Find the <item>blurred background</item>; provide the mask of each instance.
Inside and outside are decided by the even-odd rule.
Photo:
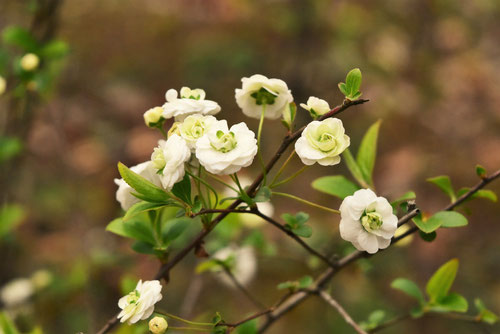
[[[351,68],[358,67],[363,71],[362,97],[371,101],[341,114],[355,151],[366,128],[383,118],[374,180],[379,194],[394,199],[411,189],[416,192],[418,206],[431,213],[445,206],[449,199],[425,178],[449,174],[456,189],[477,183],[474,167],[478,162],[491,172],[500,168],[500,1],[402,0],[343,1],[309,0],[138,0],[68,0],[58,3],[44,31],[69,45],[69,54],[58,64],[59,77],[52,88],[21,106],[0,95],[1,135],[18,138],[13,155],[1,163],[1,187],[3,224],[0,228],[0,287],[20,278],[36,283],[30,296],[8,309],[24,333],[39,325],[46,333],[94,333],[118,310],[116,302],[130,282],[153,277],[159,265],[155,258],[130,250],[131,241],[104,231],[106,224],[123,213],[115,199],[118,160],[129,166],[148,160],[160,134],[144,126],[142,115],[148,109],[164,103],[166,89],[186,86],[205,89],[207,97],[223,106],[219,117],[234,123],[244,121],[256,132],[258,121],[244,117],[234,101],[234,89],[241,86],[240,78],[257,73],[286,80],[298,105],[312,95],[325,99],[333,106],[343,102],[337,85]],[[389,286],[393,279],[406,276],[423,287],[429,276],[443,263],[456,256],[461,264],[454,288],[470,301],[479,296],[496,313],[500,312],[500,249],[500,205],[480,200],[468,203],[469,227],[440,231],[432,244],[415,237],[411,242],[351,266],[332,280],[331,291],[358,322],[377,309],[386,310],[388,316],[402,314],[415,303]],[[195,275],[194,267],[201,261],[191,255],[173,271],[160,306],[171,313],[206,320],[219,310],[227,321],[237,321],[256,310],[241,293],[224,285],[210,274]],[[260,225],[257,275],[248,287],[264,305],[272,305],[284,292],[276,289],[277,283],[321,272],[322,266],[270,226]],[[310,299],[275,324],[268,333],[353,333],[334,310],[326,307],[321,300]],[[280,198],[274,198],[276,219],[284,212],[309,211],[314,234],[308,242],[325,253],[352,251],[338,235],[338,218]],[[343,164],[332,167],[315,166],[285,187],[286,191],[335,208],[341,201],[312,189],[309,184],[318,176],[349,173]],[[478,326],[435,317],[403,322],[382,333],[480,333]],[[0,4],[0,30],[11,25],[33,28],[33,18],[41,1],[2,0]],[[209,252],[222,244],[239,243],[252,237],[254,230],[239,222],[227,221],[206,241]],[[277,120],[264,123],[264,157],[271,157],[286,131]],[[298,110],[298,124],[305,124],[310,118],[305,110]],[[256,166],[243,172],[250,178],[258,173]],[[500,194],[500,181],[488,187]],[[295,158],[289,173],[301,167]],[[125,325],[118,333],[136,333]],[[28,117],[20,117],[19,109],[30,111]],[[491,333],[500,332],[499,325],[489,328]],[[185,241],[200,228],[194,226]]]

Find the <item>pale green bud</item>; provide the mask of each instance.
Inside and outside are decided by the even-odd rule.
[[[163,150],[161,148],[157,147],[156,146],[152,155],[151,160],[154,168],[160,171],[165,167],[166,163],[166,162]]]
[[[282,122],[288,130],[292,130],[293,128],[293,123],[295,119],[296,115],[296,108],[297,110],[295,103],[291,102],[287,107],[283,109],[283,117]]]
[[[156,316],[149,321],[149,330],[154,334],[161,334],[165,333],[168,327],[168,324],[165,318],[157,316]]]
[[[23,70],[27,71],[31,71],[35,70],[39,66],[40,60],[38,56],[32,53],[28,53],[23,56],[20,61],[20,65]]]
[[[329,112],[330,111],[330,107],[327,101],[318,98],[313,96],[310,96],[306,104],[301,103],[300,106],[304,109],[308,111],[309,111],[310,115],[315,119]]]
[[[183,98],[198,100],[204,100],[206,95],[205,91],[202,89],[191,89],[188,87],[182,87],[180,91],[180,97]]]
[[[161,107],[157,107],[147,110],[143,115],[145,123],[148,127],[156,127],[161,120],[162,120],[162,116],[163,110]]]

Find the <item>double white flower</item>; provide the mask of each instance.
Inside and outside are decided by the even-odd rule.
[[[161,291],[162,287],[158,280],[148,281],[143,282],[140,279],[134,291],[130,292],[129,294],[119,299],[118,306],[123,310],[119,313],[118,318],[122,323],[127,321],[129,325],[137,322],[137,321],[146,319],[153,313],[155,304],[162,299]]]
[[[313,118],[318,118],[318,117],[327,113],[330,111],[330,107],[327,101],[318,98],[313,96],[312,96],[308,98],[307,104],[300,103],[301,107],[309,112]]]
[[[196,156],[202,166],[211,173],[221,175],[226,175],[238,172],[243,167],[249,166],[257,153],[257,143],[254,132],[248,129],[247,125],[244,122],[234,125],[228,130],[227,120],[221,120],[213,124],[208,132],[196,142]]]
[[[156,170],[162,185],[166,190],[171,190],[175,183],[179,182],[185,176],[185,168],[184,163],[188,161],[191,156],[191,152],[186,143],[179,135],[173,134],[166,140],[159,140],[159,146],[154,149],[151,158],[151,162],[155,170]]]
[[[139,202],[139,199],[132,195],[133,189],[122,179],[115,179],[114,181],[117,186],[118,184],[118,189],[116,193],[116,200],[120,203],[123,210],[127,211],[130,207]],[[156,172],[151,161],[147,161],[139,164],[130,168],[134,172],[138,174],[154,184],[161,187],[161,182],[159,176]]]
[[[197,140],[207,133],[211,128],[217,121],[216,117],[210,116],[205,116],[197,114],[186,117],[182,123],[176,123],[176,130],[181,137],[185,140],[189,148],[193,151],[195,150]]]
[[[340,155],[350,144],[350,139],[346,134],[341,119],[331,118],[321,121],[314,121],[308,124],[300,137],[295,144],[295,148],[298,155],[304,164],[311,165],[317,162],[321,165],[328,166],[338,164],[341,160]]]
[[[248,78],[242,78],[242,89],[235,89],[235,96],[237,104],[242,110],[245,115],[254,118],[260,118],[264,106],[265,104],[265,117],[271,119],[277,119],[281,117],[284,110],[293,101],[293,97],[285,82],[279,79],[270,78],[256,74]]]
[[[398,217],[393,214],[393,210],[389,202],[383,197],[378,197],[371,189],[362,189],[357,191],[351,196],[345,198],[340,207],[341,218],[340,225],[340,232],[341,236],[344,240],[349,241],[359,250],[366,251],[371,254],[375,253],[380,249],[385,249],[390,245],[391,239],[394,235],[397,228]]]
[[[213,115],[219,112],[221,108],[216,102],[209,100],[205,100],[205,92],[200,89],[195,89],[193,90],[187,87],[183,87],[180,91],[180,98],[178,98],[178,94],[175,89],[171,89],[166,92],[166,98],[167,102],[163,105],[163,118],[168,119],[175,117],[176,121],[181,121],[188,116],[194,114],[209,115]]]

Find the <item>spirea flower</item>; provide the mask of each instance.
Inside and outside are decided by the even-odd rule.
[[[193,114],[210,115],[217,114],[221,109],[219,105],[215,102],[210,100],[205,100],[205,92],[200,89],[191,90],[190,88],[184,87],[180,90],[180,98],[178,98],[178,94],[175,89],[171,89],[166,92],[166,98],[167,102],[163,105],[163,118],[168,119],[175,117],[175,121],[181,121],[188,116]]]
[[[301,103],[300,106],[304,109],[308,111],[314,119],[318,118],[318,117],[327,113],[330,111],[330,107],[327,101],[318,98],[313,96],[312,96],[308,98],[307,104]]]
[[[151,161],[154,168],[159,176],[162,185],[166,190],[171,190],[175,183],[179,182],[185,176],[185,168],[184,163],[190,159],[191,152],[186,143],[179,135],[173,134],[166,140],[159,140],[159,146],[154,149],[151,157]]]
[[[118,184],[118,189],[116,193],[116,199],[120,204],[123,210],[127,211],[129,208],[140,201],[138,198],[132,195],[133,189],[122,179],[115,179],[114,181],[117,186]],[[161,186],[160,176],[157,174],[151,161],[147,161],[139,164],[130,168],[134,172],[138,174],[154,184],[158,186]]]
[[[246,246],[239,248],[233,244],[216,252],[213,256],[214,259],[224,261],[228,266],[229,271],[240,284],[244,285],[248,285],[255,276],[257,269],[257,262],[254,250],[251,246]],[[233,287],[235,287],[233,282],[224,270],[219,270],[217,273],[217,278],[219,278],[223,284]]]
[[[38,56],[32,53],[28,53],[23,56],[20,61],[20,65],[23,70],[28,71],[32,71],[36,69],[38,67],[40,60]]]
[[[168,324],[165,318],[158,316],[156,316],[149,321],[149,330],[154,334],[161,334],[165,333],[168,327]]]
[[[148,127],[154,127],[162,120],[163,108],[161,107],[157,107],[147,110],[143,115],[145,123]]]
[[[9,282],[4,286],[0,290],[0,301],[7,307],[12,307],[20,305],[26,301],[34,294],[35,288],[31,280],[26,278],[18,278]]]
[[[235,96],[237,104],[242,110],[245,115],[254,118],[260,118],[264,104],[265,106],[265,117],[269,119],[277,119],[281,117],[285,108],[293,101],[293,97],[285,82],[279,79],[269,78],[259,74],[256,74],[248,78],[242,78],[242,89],[235,89]]]
[[[0,77],[0,95],[1,95],[6,91],[7,83],[5,79],[1,76]]]
[[[146,319],[153,313],[155,304],[162,299],[161,291],[162,287],[158,280],[148,281],[144,281],[140,280],[137,285],[134,291],[131,292],[127,295],[119,299],[118,306],[123,310],[119,313],[118,318],[122,323],[127,322],[130,324],[136,323],[137,321]]]
[[[295,149],[302,162],[307,165],[311,165],[317,162],[321,165],[328,166],[338,164],[341,160],[340,155],[350,144],[350,139],[346,134],[341,120],[334,118],[330,118],[322,121],[314,121],[308,124],[301,136],[297,141],[295,145]]]
[[[384,249],[388,247],[397,228],[398,218],[394,215],[390,203],[383,197],[378,197],[371,189],[362,189],[357,191],[351,196],[345,198],[340,207],[341,218],[340,225],[340,234],[343,239],[352,243],[358,250],[365,251],[371,254],[375,253],[380,249]]]
[[[196,156],[202,166],[211,173],[221,175],[226,175],[238,172],[243,167],[249,166],[252,162],[257,152],[257,143],[254,132],[248,129],[247,125],[243,122],[235,125],[228,129],[227,121],[221,120],[213,124],[210,130],[196,142]]]
[[[194,114],[196,115],[191,115],[185,118],[183,122],[176,125],[179,134],[186,142],[189,148],[193,151],[195,150],[197,140],[210,130],[213,124],[217,122],[216,118],[212,116],[205,116],[198,114]]]

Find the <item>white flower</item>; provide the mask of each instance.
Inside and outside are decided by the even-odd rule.
[[[178,94],[175,89],[171,89],[166,92],[166,98],[167,102],[163,106],[163,116],[165,119],[169,119],[173,117],[178,121],[182,121],[186,117],[193,114],[212,115],[217,114],[221,109],[219,105],[215,102],[210,100],[205,100],[205,93],[203,90],[199,89],[192,90],[186,87],[183,87],[180,92],[182,97],[178,98]]]
[[[117,317],[122,323],[127,321],[129,325],[137,322],[137,321],[146,319],[153,313],[155,304],[162,299],[161,291],[162,287],[158,280],[148,281],[143,282],[140,279],[134,291],[131,292],[127,295],[119,299],[118,305],[122,310]]]
[[[179,124],[176,124],[177,130],[179,134],[186,142],[189,148],[193,151],[195,150],[197,140],[209,131],[213,124],[217,122],[216,118],[212,116],[206,116],[195,114],[196,115],[191,115],[185,118],[183,122]]]
[[[4,77],[0,76],[0,95],[1,95],[6,91],[7,83]]]
[[[248,78],[242,78],[242,89],[235,89],[235,96],[237,104],[242,110],[245,115],[254,118],[260,118],[263,109],[263,105],[265,105],[265,117],[271,119],[277,119],[281,117],[284,110],[293,101],[293,97],[285,82],[279,79],[270,78],[270,79],[262,75],[256,74]]]
[[[0,299],[6,307],[11,307],[20,305],[28,299],[33,295],[35,289],[31,280],[24,278],[19,278],[11,281],[6,284],[0,291]]]
[[[248,228],[257,228],[263,225],[266,221],[262,218],[254,214],[240,214],[240,219],[243,224]],[[274,206],[269,202],[264,202],[258,203],[256,205],[259,211],[263,214],[267,216],[272,218],[274,214]]]
[[[132,206],[140,201],[138,198],[132,195],[133,188],[128,185],[123,179],[115,179],[114,181],[117,186],[118,184],[118,189],[116,193],[116,199],[121,205],[122,209],[126,211]],[[160,179],[152,165],[151,161],[146,161],[130,168],[134,172],[138,174],[154,184],[158,186],[162,186],[161,185]]]
[[[312,96],[308,98],[307,104],[300,103],[301,107],[309,112],[313,118],[316,118],[329,112],[330,111],[330,107],[327,101],[318,98],[313,96]]]
[[[371,254],[375,253],[380,249],[384,249],[388,247],[397,228],[398,219],[393,213],[393,209],[385,197],[378,197],[371,189],[362,189],[357,191],[351,196],[345,198],[340,207],[341,218],[340,225],[340,234],[343,239],[351,242],[358,250],[365,251]]]
[[[23,56],[20,61],[20,65],[23,70],[28,71],[32,71],[36,69],[38,67],[40,60],[38,56],[32,53],[28,53]]]
[[[191,156],[191,152],[186,143],[185,140],[176,134],[172,134],[167,140],[159,140],[159,146],[155,148],[152,154],[151,159],[154,169],[158,171],[161,183],[166,190],[171,190],[175,183],[179,182],[185,176],[185,170],[184,163],[189,160]]]
[[[229,270],[236,280],[241,284],[245,286],[254,278],[257,270],[257,263],[253,247],[247,246],[239,248],[233,245],[231,245],[216,252],[212,258],[223,261],[229,265]],[[235,287],[234,283],[225,271],[219,270],[217,276],[221,281],[222,283],[232,287]]]
[[[249,166],[252,162],[257,152],[257,143],[254,132],[248,129],[247,125],[243,122],[235,125],[228,129],[227,121],[223,120],[213,124],[209,132],[196,142],[196,156],[201,164],[208,171],[213,174],[226,175],[238,172],[243,167]]]
[[[165,333],[168,327],[168,324],[165,318],[157,316],[156,316],[149,321],[149,330],[154,334],[161,334]]]
[[[304,164],[311,165],[317,162],[321,165],[328,166],[338,164],[341,160],[340,155],[350,144],[350,139],[346,134],[341,120],[334,118],[330,118],[322,121],[314,121],[308,124],[301,136],[297,141],[295,145],[296,152]]]
[[[161,120],[163,112],[163,108],[159,107],[155,107],[148,110],[143,115],[145,123],[148,127],[152,127],[154,126]]]

